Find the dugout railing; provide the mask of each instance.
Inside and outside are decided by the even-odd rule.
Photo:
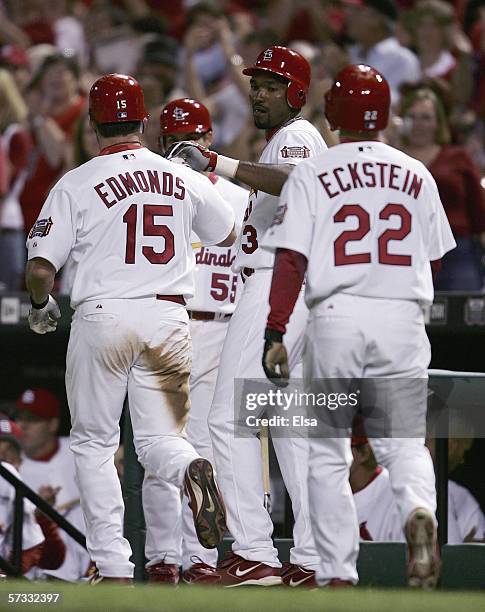
[[[14,514],[11,561],[0,556],[0,567],[7,575],[19,578],[22,576],[21,562],[22,560],[22,537],[24,514],[24,498],[28,499],[41,511],[50,518],[63,530],[79,544],[86,549],[86,541],[85,536],[64,517],[60,514],[49,504],[18,478],[0,462],[0,476],[9,482],[15,489]]]

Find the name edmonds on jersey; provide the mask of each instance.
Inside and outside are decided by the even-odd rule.
[[[112,176],[106,179],[102,182],[94,186],[95,191],[107,208],[111,207],[134,193],[142,192],[147,193],[149,192],[168,196],[172,196],[176,199],[183,200],[185,196],[185,187],[182,177],[175,177],[169,172],[162,172],[155,170],[137,170],[133,172],[118,173],[116,177]],[[116,200],[109,200],[110,196],[114,196]]]

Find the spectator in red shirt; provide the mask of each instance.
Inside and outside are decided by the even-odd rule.
[[[19,196],[27,174],[27,167],[32,145],[28,134],[22,125],[27,113],[27,109],[15,84],[13,76],[5,70],[0,69],[0,230],[0,289],[15,291],[19,291],[22,287],[26,255],[25,244],[24,223],[19,200]]]
[[[54,53],[44,59],[27,92],[26,97],[30,112],[30,127],[35,146],[35,157],[32,171],[25,184],[20,199],[23,212],[26,231],[29,231],[37,217],[50,189],[72,162],[72,142],[74,127],[83,110],[85,99],[79,92],[77,63],[72,58],[60,53]]]
[[[426,87],[411,92],[402,100],[400,111],[403,122],[402,150],[409,155],[421,161],[429,169],[437,184],[441,198],[457,243],[457,248],[446,254],[442,261],[442,267],[436,278],[435,288],[439,290],[455,290],[470,291],[482,289],[482,282],[480,264],[482,245],[485,245],[485,198],[478,170],[464,148],[449,144],[450,136],[443,105],[435,93]]]

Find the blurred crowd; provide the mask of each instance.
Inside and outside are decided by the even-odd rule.
[[[152,119],[144,136],[147,147],[158,152],[160,107],[184,95],[199,99],[208,107],[214,123],[214,149],[237,159],[257,160],[265,143],[262,133],[254,128],[248,101],[248,79],[241,74],[245,65],[252,64],[261,50],[273,44],[285,44],[305,55],[312,67],[312,82],[308,100],[301,113],[326,134],[323,98],[338,71],[348,63],[365,62],[380,70],[392,86],[393,116],[385,137],[389,143],[424,162],[435,178],[458,245],[445,259],[435,287],[440,290],[484,291],[485,201],[485,0],[214,0],[210,2],[183,0],[0,0],[0,290],[22,290],[26,238],[51,187],[65,172],[97,154],[97,142],[89,124],[86,102],[90,86],[100,75],[111,72],[129,73],[141,83]]]

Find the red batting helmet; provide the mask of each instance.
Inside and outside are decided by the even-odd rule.
[[[332,130],[341,129],[356,131],[374,131],[384,129],[388,122],[390,103],[390,88],[385,78],[375,69],[367,65],[349,65],[338,74],[332,87],[325,96],[325,113]]]
[[[284,77],[288,79],[287,100],[289,107],[296,109],[300,109],[306,102],[306,98],[310,84],[311,76],[311,68],[309,63],[303,56],[289,48],[282,46],[272,46],[261,52],[253,66],[243,70],[243,74],[250,76],[257,74],[262,71],[264,71]]]
[[[89,112],[93,120],[100,124],[107,123],[129,122],[142,121],[149,117],[145,108],[143,92],[137,80],[128,75],[118,74],[109,74],[98,79],[91,88],[89,96]]]
[[[196,100],[188,98],[181,98],[173,101],[167,104],[162,110],[160,117],[160,136],[165,136],[184,133],[185,134],[204,134],[212,129],[211,119],[208,110],[203,104]]]

